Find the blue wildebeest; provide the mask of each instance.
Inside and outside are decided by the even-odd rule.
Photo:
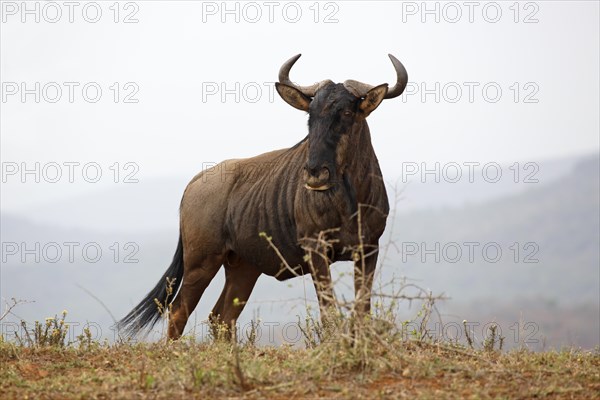
[[[224,266],[226,279],[224,289],[212,311],[213,320],[235,324],[261,273],[281,280],[311,272],[322,314],[331,305],[333,294],[329,267],[332,262],[348,259],[355,262],[356,313],[368,313],[374,272],[376,267],[378,241],[385,228],[389,205],[381,172],[372,144],[366,118],[384,100],[400,96],[407,84],[407,73],[403,65],[393,56],[389,55],[396,72],[397,81],[391,89],[386,83],[374,87],[351,79],[337,84],[327,80],[305,87],[291,83],[289,73],[300,54],[283,63],[276,88],[281,97],[292,106],[308,113],[308,135],[293,147],[269,152],[252,158],[228,160],[195,176],[185,189],[180,208],[180,237],[172,263],[158,283],[134,309],[119,322],[119,327],[131,335],[154,325],[160,317],[157,303],[170,305],[168,336],[172,339],[179,339],[190,315],[215,274]],[[169,295],[167,278],[175,278],[174,297]]]

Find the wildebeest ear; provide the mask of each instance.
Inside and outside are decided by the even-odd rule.
[[[292,106],[300,110],[308,111],[311,100],[311,98],[305,95],[297,89],[287,85],[277,82],[275,84],[277,91],[284,101],[285,101]]]
[[[367,116],[378,107],[380,103],[384,100],[388,90],[388,84],[383,84],[373,88],[369,90],[365,96],[361,101],[359,105],[359,109]]]

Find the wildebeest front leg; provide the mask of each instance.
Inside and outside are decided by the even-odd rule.
[[[370,314],[372,288],[374,275],[377,263],[377,253],[366,256],[360,255],[354,265],[354,273],[356,312],[358,317]]]
[[[336,306],[336,302],[333,289],[333,285],[329,268],[330,263],[325,255],[309,251],[307,255],[313,281],[317,295],[322,320],[332,308]]]

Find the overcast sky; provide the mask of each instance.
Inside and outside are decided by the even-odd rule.
[[[0,46],[2,93],[0,129],[3,172],[2,211],[24,211],[28,206],[110,185],[118,169],[121,183],[128,175],[142,180],[168,176],[193,176],[206,163],[254,155],[295,144],[306,135],[306,115],[285,104],[272,89],[280,64],[296,53],[304,54],[290,74],[293,81],[305,84],[328,78],[338,82],[353,78],[373,84],[393,82],[395,75],[387,54],[392,53],[406,65],[410,80],[407,97],[385,101],[369,118],[374,145],[385,176],[398,175],[401,162],[495,161],[502,163],[548,159],[599,151],[599,4],[595,1],[494,2],[476,2],[472,9],[463,3],[428,2],[430,13],[425,13],[421,2],[281,2],[227,3],[231,13],[223,13],[222,2],[164,1],[139,1],[119,4],[118,13],[112,2],[80,3],[72,10],[72,23],[65,3],[26,2],[32,14],[23,13],[22,2],[3,2]],[[52,162],[63,166],[60,184],[36,183],[27,175],[24,184],[14,166],[33,168],[38,161],[42,168]],[[83,165],[97,162],[104,176],[96,186],[81,179]],[[75,184],[67,183],[67,163],[73,166]],[[232,90],[223,100],[221,88]],[[22,88],[31,90],[23,99]],[[40,22],[35,22],[37,6]]]

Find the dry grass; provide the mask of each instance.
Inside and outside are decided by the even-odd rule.
[[[381,320],[360,321],[360,329],[355,331],[358,322],[341,316],[324,327],[314,321],[302,322],[309,346],[304,350],[288,346],[270,347],[257,346],[248,340],[243,344],[220,340],[197,341],[189,337],[177,342],[130,344],[99,344],[82,335],[75,344],[0,342],[0,399],[45,398],[223,398],[437,398],[597,398],[600,388],[600,353],[569,350],[558,352],[533,353],[525,350],[503,353],[483,343],[472,349],[467,346],[401,337],[396,329],[382,326]],[[321,343],[314,343],[317,336]]]

